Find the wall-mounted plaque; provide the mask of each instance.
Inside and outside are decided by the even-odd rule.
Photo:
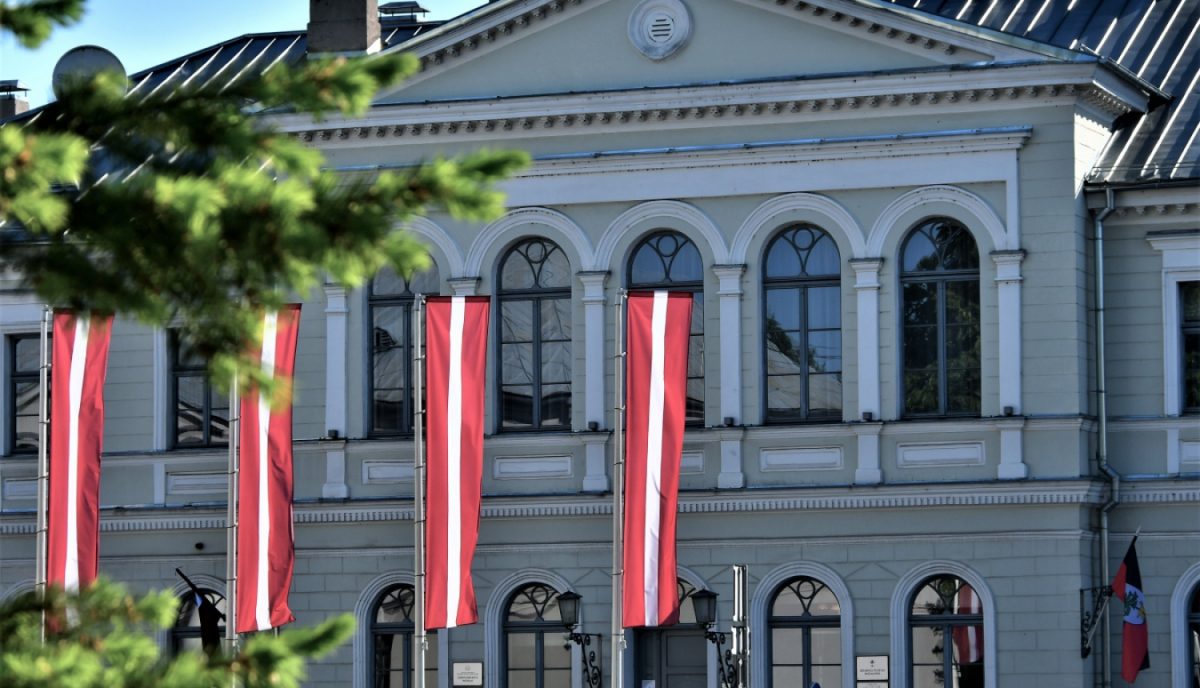
[[[483,663],[468,663],[455,662],[452,666],[452,682],[453,686],[483,686]]]
[[[856,681],[868,681],[887,682],[889,679],[889,658],[886,654],[881,656],[860,656],[856,658]]]

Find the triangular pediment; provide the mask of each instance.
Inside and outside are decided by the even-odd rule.
[[[631,36],[630,19],[648,0],[524,0],[483,7],[474,14],[397,48],[410,50],[422,58],[423,71],[398,88],[380,95],[379,102],[405,102],[588,92],[658,86],[862,73],[906,69],[918,70],[956,64],[1048,58],[1016,47],[955,31],[956,27],[916,21],[912,18],[836,0],[822,0],[818,3],[768,0],[682,0],[691,25],[687,40],[667,58],[653,59],[640,52]]]

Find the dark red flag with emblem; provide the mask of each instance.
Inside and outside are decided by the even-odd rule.
[[[1136,535],[1129,547],[1112,586],[1113,592],[1123,603],[1123,615],[1122,678],[1133,684],[1139,672],[1150,667],[1148,652],[1148,632],[1141,576],[1135,549]]]

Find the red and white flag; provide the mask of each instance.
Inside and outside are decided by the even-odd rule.
[[[478,533],[481,496],[489,297],[429,297],[426,302],[427,420],[426,603],[426,629],[447,628],[476,623],[478,619],[471,569]]]
[[[1112,586],[1113,593],[1122,602],[1123,628],[1122,667],[1121,676],[1127,682],[1134,683],[1140,671],[1150,668],[1148,648],[1148,630],[1144,591],[1135,547],[1137,538],[1136,534],[1128,549]]]
[[[104,424],[104,387],[112,321],[111,316],[79,315],[67,309],[54,312],[50,423],[47,582],[72,592],[88,586],[96,579],[98,568],[99,512],[99,487]]]
[[[294,564],[292,418],[291,398],[283,407],[273,409],[270,395],[253,387],[240,401],[238,525],[236,624],[239,633],[270,629],[294,621],[288,599]],[[300,311],[299,304],[290,304],[278,311],[265,313],[260,361],[264,372],[290,386],[294,370]]]
[[[685,421],[687,368],[692,299],[690,292],[630,292],[628,299],[627,367],[628,371],[623,591],[623,627],[667,626],[677,622],[679,611],[676,560],[676,518],[680,464]]]
[[[962,664],[978,663],[984,659],[983,646],[983,628],[981,624],[972,626],[955,626],[952,631],[952,635],[957,663]],[[982,615],[983,611],[980,599],[971,586],[964,583],[957,594],[956,614],[973,615]]]

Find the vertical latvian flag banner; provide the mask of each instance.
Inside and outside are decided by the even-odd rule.
[[[630,292],[627,307],[627,336],[626,461],[623,586],[623,627],[668,626],[678,622],[679,610],[676,561],[676,518],[680,464],[685,423],[687,370],[692,301],[690,292]]]
[[[294,621],[288,599],[294,564],[292,417],[291,388],[295,362],[300,305],[290,304],[277,311],[268,311],[264,316],[262,343],[258,356],[263,372],[286,386],[286,403],[272,405],[271,394],[252,386],[241,398],[240,404],[236,624],[238,633],[266,630]]]
[[[112,317],[95,314],[82,315],[66,310],[55,310],[53,324],[50,424],[47,583],[72,591],[88,586],[95,580],[98,570],[99,509],[99,488],[104,419],[104,387],[112,321]]]
[[[426,302],[426,358],[427,384],[426,427],[427,467],[425,628],[447,628],[476,623],[478,616],[471,569],[478,534],[481,499],[489,296],[455,297],[429,297]]]
[[[1122,678],[1130,683],[1134,683],[1140,670],[1150,668],[1148,652],[1148,632],[1142,583],[1135,547],[1137,537],[1135,536],[1129,547],[1112,586],[1113,592],[1123,603],[1123,615]]]

